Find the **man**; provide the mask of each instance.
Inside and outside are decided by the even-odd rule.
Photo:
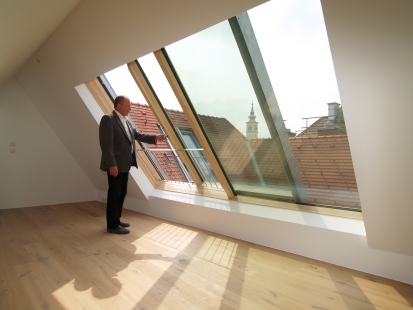
[[[143,134],[133,128],[126,118],[131,109],[131,103],[128,97],[124,96],[116,96],[114,103],[114,111],[102,117],[99,129],[99,137],[102,153],[100,169],[107,172],[108,182],[109,187],[107,197],[106,217],[107,221],[107,232],[118,234],[127,234],[131,231],[125,228],[131,226],[127,223],[120,221],[122,212],[123,204],[127,191],[128,176],[131,165],[137,168],[135,140],[151,144],[155,144],[159,141],[165,141],[165,135],[149,135]]]

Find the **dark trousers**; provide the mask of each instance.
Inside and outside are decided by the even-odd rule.
[[[130,173],[118,173],[117,177],[111,176],[108,171],[107,175],[108,177],[108,183],[109,187],[107,197],[107,206],[106,210],[107,228],[112,229],[118,227],[120,223],[120,219],[122,212],[123,204],[125,197],[127,193],[128,175]]]

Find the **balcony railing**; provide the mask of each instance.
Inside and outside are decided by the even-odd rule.
[[[222,188],[215,175],[204,153],[203,149],[141,149],[137,151],[137,156],[140,157],[145,164],[155,180],[164,182],[183,183],[187,184],[189,186],[200,186],[216,188]],[[201,184],[194,184],[182,159],[184,156],[188,156],[204,183]]]

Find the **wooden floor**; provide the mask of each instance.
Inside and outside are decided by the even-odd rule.
[[[131,222],[131,235],[116,235],[105,233],[105,205],[99,202],[82,203],[0,210],[0,309],[22,309],[231,309],[413,309],[413,286],[324,263],[215,234],[125,210],[123,220]]]

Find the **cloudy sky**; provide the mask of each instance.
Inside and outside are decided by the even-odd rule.
[[[306,125],[302,118],[327,115],[327,102],[340,102],[321,6],[319,0],[278,0],[271,1],[253,9],[248,12],[283,118],[286,122],[286,127],[296,132]],[[259,124],[259,137],[270,137],[250,81],[228,22],[221,23],[166,47],[168,53],[198,114],[207,115],[226,118],[244,134],[252,102]],[[138,59],[142,66],[164,107],[177,110],[181,110],[153,55],[151,54]],[[133,102],[146,103],[125,65],[105,74],[117,94],[127,94]]]

